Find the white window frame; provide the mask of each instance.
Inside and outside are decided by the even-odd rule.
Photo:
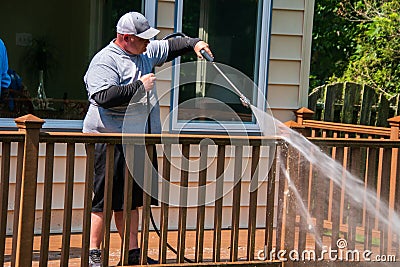
[[[260,134],[260,127],[255,123],[245,123],[237,124],[230,122],[223,125],[214,123],[200,122],[191,123],[189,122],[178,122],[178,115],[178,105],[179,87],[180,59],[179,57],[174,60],[172,76],[172,89],[170,116],[170,132],[223,132],[227,131],[234,132],[242,132],[244,127],[248,133]],[[266,99],[268,86],[268,77],[269,59],[272,13],[272,0],[261,0],[263,4],[262,7],[260,37],[260,45],[256,44],[259,48],[258,53],[259,57],[258,72],[258,78],[257,82],[259,90],[257,93],[257,101],[256,106],[262,110],[266,110],[268,108]],[[175,8],[175,32],[182,32],[183,7],[183,0],[177,0]]]

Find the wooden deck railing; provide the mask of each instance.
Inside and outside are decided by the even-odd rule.
[[[198,193],[198,199],[201,204],[197,207],[196,249],[195,262],[211,261],[203,258],[205,238],[205,207],[211,205],[205,203],[206,191],[200,187],[215,181],[215,195],[223,193],[226,153],[228,148],[235,152],[235,178],[236,184],[233,190],[234,211],[231,216],[231,254],[229,259],[221,259],[221,237],[223,214],[222,206],[223,196],[216,197],[214,208],[214,218],[213,253],[211,262],[227,261],[238,262],[240,215],[242,177],[245,170],[243,165],[245,150],[250,154],[251,174],[255,182],[258,178],[260,151],[276,145],[277,140],[260,137],[181,135],[143,135],[95,134],[52,132],[46,132],[39,130],[44,121],[31,115],[16,119],[19,132],[0,132],[0,140],[2,144],[2,158],[0,198],[1,204],[0,266],[4,264],[5,233],[7,218],[7,209],[9,200],[10,150],[11,143],[18,143],[18,162],[16,180],[12,253],[11,260],[12,266],[31,266],[32,262],[37,185],[39,144],[45,144],[44,188],[43,193],[43,205],[40,250],[40,266],[47,266],[49,254],[49,245],[53,179],[55,156],[55,144],[66,143],[65,183],[60,266],[68,266],[70,251],[72,213],[74,196],[75,148],[76,144],[86,144],[86,172],[84,196],[84,212],[82,220],[82,239],[81,266],[88,266],[88,259],[92,187],[94,172],[94,144],[99,143],[107,144],[106,160],[107,180],[105,187],[104,220],[104,236],[102,248],[102,258],[105,265],[109,262],[111,211],[113,156],[114,146],[123,142],[126,147],[126,154],[133,150],[136,144],[145,145],[149,158],[152,158],[154,146],[162,144],[163,149],[162,162],[163,179],[160,199],[168,199],[168,184],[171,172],[171,147],[176,146],[182,150],[181,172],[178,183],[181,187],[179,195],[180,203],[178,220],[177,263],[184,263],[187,216],[188,208],[184,205],[188,200],[188,192],[184,189],[189,186],[189,155],[196,146],[200,152],[200,167],[198,173],[200,189]],[[257,208],[260,201],[257,197],[258,187],[250,193],[247,234],[247,249],[248,261],[254,261]],[[150,195],[144,193],[144,204],[142,210],[141,233],[141,263],[146,264],[150,225]],[[160,263],[166,263],[167,239],[169,232],[168,218],[169,208],[168,203],[161,203],[159,258]],[[130,225],[129,199],[132,195],[132,175],[126,171],[125,198],[124,225]],[[211,174],[207,162],[212,147],[217,148],[216,159],[217,163],[216,174]],[[122,261],[126,263],[129,243],[129,229],[127,229],[121,242]],[[267,203],[263,203],[270,215],[274,206],[274,198],[269,197]],[[272,219],[262,226],[272,237]],[[147,160],[144,168],[146,177],[151,171],[151,165]],[[273,178],[268,185],[269,191],[273,190]],[[212,181],[207,176],[219,177]],[[151,186],[148,182],[143,187]],[[276,150],[270,148],[271,154]],[[273,154],[266,156],[273,158]]]
[[[113,134],[93,134],[50,132],[41,131],[42,120],[30,115],[16,119],[19,132],[0,132],[0,141],[2,145],[0,199],[0,265],[4,265],[5,235],[9,197],[11,143],[17,143],[16,188],[15,192],[11,266],[32,266],[39,144],[45,144],[44,190],[43,197],[43,211],[41,233],[40,266],[46,266],[48,261],[54,161],[54,146],[58,143],[67,143],[66,158],[64,204],[60,266],[68,266],[70,251],[72,210],[74,194],[75,144],[86,144],[86,169],[82,225],[81,266],[88,266],[88,258],[91,202],[94,167],[94,143],[107,143],[107,181],[105,187],[103,260],[106,266],[109,261],[110,240],[113,151],[115,145],[123,142],[129,153],[136,144],[145,144],[150,159],[155,146],[162,147],[162,183],[160,193],[160,199],[168,199],[170,193],[168,185],[170,181],[181,186],[179,194],[180,204],[188,202],[188,191],[183,190],[193,184],[200,187],[214,181],[216,194],[223,192],[227,155],[234,160],[232,210],[228,215],[231,222],[230,235],[230,255],[228,259],[221,257],[221,238],[223,216],[228,216],[222,212],[224,197],[216,197],[213,205],[212,259],[204,259],[206,205],[204,201],[207,191],[200,189],[197,193],[198,200],[195,250],[194,261],[198,263],[209,261],[213,262],[228,261],[246,265],[257,260],[256,239],[261,239],[266,253],[282,249],[302,251],[306,249],[314,249],[319,256],[322,249],[313,238],[316,232],[329,239],[333,249],[337,246],[336,241],[341,237],[346,237],[350,249],[362,244],[364,248],[379,250],[382,254],[399,254],[399,237],[393,227],[399,226],[383,224],[373,211],[354,205],[345,187],[321,178],[315,165],[307,162],[299,152],[279,138],[248,136],[172,135],[127,135]],[[309,138],[350,172],[360,178],[366,189],[372,189],[377,200],[376,205],[388,204],[389,210],[383,211],[390,220],[400,209],[398,148],[399,124],[394,122],[387,139],[362,138],[363,133],[373,136],[387,136],[385,129],[377,129],[376,133],[358,132],[360,138]],[[181,204],[178,215],[177,254],[174,265],[179,265],[184,263],[187,232],[188,208]],[[160,230],[161,236],[158,248],[159,263],[171,263],[171,259],[167,259],[167,243],[169,232],[169,212],[171,207],[166,203],[161,203]],[[146,264],[150,227],[150,195],[144,193],[141,228],[141,263]],[[303,116],[296,122],[290,124],[305,135],[312,124],[315,132],[333,130],[351,130],[349,125],[318,127]],[[126,171],[124,225],[130,225],[129,200],[132,194],[131,188],[132,176]],[[171,154],[176,147],[180,148],[182,156],[180,177],[171,177]],[[196,183],[189,179],[189,157],[193,149],[200,151]],[[243,163],[249,156],[252,189],[247,200],[243,198],[243,180],[246,167]],[[245,259],[239,259],[239,229],[247,231]],[[129,243],[129,230],[125,230],[121,245],[121,260],[126,263]],[[212,174],[206,163],[212,149],[216,150],[216,173]],[[243,203],[248,203],[249,210],[245,222],[241,215]],[[254,185],[261,183],[261,177],[268,175],[268,179],[264,181],[265,191]],[[301,212],[302,205],[310,213],[309,217],[303,216]],[[145,173],[151,173],[151,165],[147,162],[144,167]],[[260,224],[257,219],[261,216],[266,218]],[[267,261],[258,261],[258,265],[267,264]],[[346,175],[340,178],[345,184]],[[271,171],[267,165],[272,160]],[[212,180],[209,176],[220,177]],[[262,215],[258,207],[263,207]],[[289,181],[296,186],[291,188]]]
[[[329,233],[332,248],[337,249],[336,241],[341,237],[345,237],[348,242],[348,249],[355,249],[356,244],[362,244],[363,249],[370,250],[375,246],[377,252],[383,255],[395,255],[398,259],[400,237],[398,227],[394,222],[394,216],[398,216],[400,209],[400,163],[399,152],[400,142],[399,138],[400,116],[389,119],[390,128],[356,125],[310,120],[313,111],[303,108],[295,112],[297,118],[296,122],[290,122],[286,124],[300,132],[343,167],[343,174],[340,178],[341,184],[335,184],[332,179],[325,179],[321,169],[317,170],[318,166],[308,163],[295,165],[290,173],[298,172],[298,178],[299,192],[305,204],[313,219],[319,233]],[[352,188],[345,188],[346,176],[345,170],[355,176],[364,187],[359,204],[351,196],[357,191],[351,192]],[[302,216],[299,222],[299,249],[303,249],[305,245],[307,223]],[[290,222],[283,222],[285,228],[293,224],[294,213],[288,216]],[[375,203],[375,208],[371,209],[366,203]],[[299,159],[295,156],[294,162],[303,162]],[[321,200],[328,200],[325,204]]]
[[[388,123],[392,128],[382,127],[378,127],[363,125],[359,125],[340,123],[331,122],[327,121],[323,121],[311,120],[314,112],[306,108],[301,108],[295,112],[296,116],[296,122],[287,122],[288,126],[292,125],[296,129],[304,129],[303,132],[307,137],[319,137],[328,138],[326,137],[339,138],[341,137],[346,138],[352,137],[359,138],[390,138],[393,140],[399,139],[399,135],[391,137],[392,131],[397,129],[399,125],[400,121],[400,116],[388,119]]]

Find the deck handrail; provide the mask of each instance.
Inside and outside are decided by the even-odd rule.
[[[400,140],[383,139],[349,138],[337,138],[315,137],[308,137],[307,139],[316,145],[320,147],[349,147],[360,148],[360,147],[364,148],[368,147],[369,148],[399,148]]]
[[[277,136],[271,136],[223,135],[189,134],[170,134],[166,133],[158,134],[142,134],[108,133],[89,133],[67,132],[41,132],[39,136],[41,142],[58,142],[62,141],[65,143],[102,143],[119,144],[123,141],[124,144],[144,144],[144,139],[147,144],[159,144],[163,143],[178,144],[199,144],[202,140],[207,139],[213,140],[215,145],[241,144],[256,145],[271,143],[282,142],[281,138]]]
[[[390,135],[390,128],[382,127],[377,127],[361,125],[357,125],[340,123],[328,122],[324,121],[308,120],[304,120],[303,122],[303,126],[309,128],[315,128],[323,130],[330,130],[340,132],[344,132],[362,134],[374,135],[385,136],[389,137]]]
[[[313,130],[330,131],[337,133],[344,133],[349,134],[349,133],[361,135],[361,134],[385,138],[391,138],[392,130],[397,131],[397,136],[393,136],[394,139],[398,139],[400,136],[398,132],[399,127],[400,123],[400,116],[398,116],[388,119],[388,122],[391,128],[385,127],[380,127],[364,125],[360,125],[340,123],[327,121],[319,121],[311,119],[314,113],[313,111],[306,108],[302,108],[296,111],[295,110],[296,120],[296,126],[300,128],[304,128]],[[290,121],[285,124],[290,125]],[[307,136],[312,136],[311,134]]]

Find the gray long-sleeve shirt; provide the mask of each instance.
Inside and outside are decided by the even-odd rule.
[[[123,85],[131,83],[142,76],[151,72],[155,66],[161,65],[166,61],[168,53],[168,41],[151,41],[147,47],[147,51],[139,55],[133,55],[129,54],[115,44],[114,40],[94,56],[84,77],[90,105],[84,121],[83,132],[90,132],[94,133],[107,132],[142,133],[147,132],[146,126],[148,110],[146,93],[141,90],[133,97],[128,105],[110,108],[102,108],[92,99],[92,95],[100,91],[105,90],[114,85]],[[161,133],[160,117],[160,113],[157,94],[155,88],[149,92],[150,102],[150,111],[151,133]]]

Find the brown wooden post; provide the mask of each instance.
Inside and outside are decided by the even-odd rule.
[[[314,115],[314,111],[311,110],[307,108],[303,107],[294,112],[296,116],[296,122],[301,125],[302,125],[304,120],[312,119],[313,115]]]
[[[34,235],[35,211],[36,200],[37,178],[38,162],[39,136],[40,130],[44,122],[44,120],[30,114],[17,118],[15,121],[19,130],[25,132],[24,154],[22,168],[21,186],[18,222],[18,231],[16,236],[17,240],[15,250],[16,248],[15,267],[21,266],[23,267],[32,266],[33,241]]]
[[[389,192],[389,217],[388,232],[387,249],[388,253],[391,253],[392,247],[392,228],[393,226],[391,222],[393,218],[395,206],[396,194],[396,185],[398,162],[398,148],[392,148],[391,163],[390,179]],[[388,119],[391,129],[390,140],[399,140],[400,116]]]
[[[312,110],[303,107],[303,108],[300,109],[294,112],[296,116],[296,121],[289,121],[284,124],[287,126],[295,130],[304,136],[311,136],[311,133],[309,129],[305,129],[307,128],[302,124],[304,124],[304,120],[308,120],[313,118],[314,113]]]

